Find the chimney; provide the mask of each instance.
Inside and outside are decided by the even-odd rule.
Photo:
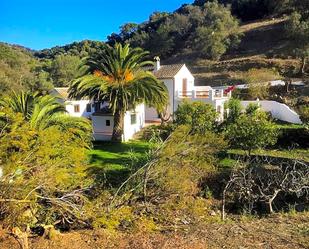
[[[159,56],[155,56],[157,57],[154,57],[155,63],[154,71],[158,71],[160,68],[160,60]]]

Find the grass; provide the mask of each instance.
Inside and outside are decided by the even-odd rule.
[[[250,154],[254,155],[265,156],[278,157],[290,159],[302,160],[308,162],[309,162],[309,149],[303,149],[283,150],[274,150],[276,149],[271,150],[261,149],[257,149],[259,150],[255,150]],[[245,153],[245,151],[238,149],[232,149],[227,151],[230,154],[235,154],[244,155]]]
[[[145,161],[147,157],[147,153],[151,147],[151,143],[134,140],[136,141],[132,141],[124,143],[102,142],[94,143],[94,147],[89,153],[90,162],[92,166],[89,170],[90,174],[94,176],[98,184],[103,184],[108,183],[112,187],[116,187],[123,181],[127,178],[130,173],[138,168]]]

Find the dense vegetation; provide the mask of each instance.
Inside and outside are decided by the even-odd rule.
[[[196,1],[193,5],[184,6],[172,13],[154,13],[147,22],[140,24],[124,24],[119,34],[112,34],[108,39],[108,44],[116,44],[115,49],[100,42],[87,41],[35,52],[15,46],[0,43],[0,221],[7,227],[22,227],[27,237],[31,227],[33,233],[45,234],[51,240],[56,233],[54,229],[66,230],[78,228],[102,228],[110,231],[136,231],[144,233],[158,231],[193,230],[199,225],[224,220],[232,214],[260,214],[295,209],[305,211],[308,203],[308,129],[306,125],[293,126],[278,124],[257,106],[251,105],[245,111],[241,108],[239,100],[233,99],[226,104],[225,122],[218,124],[216,111],[212,106],[199,102],[181,104],[175,115],[175,122],[148,128],[140,135],[144,142],[138,141],[127,144],[95,144],[92,151],[90,123],[86,120],[66,115],[64,106],[58,103],[56,99],[44,93],[54,86],[71,86],[71,96],[95,97],[99,100],[110,100],[112,112],[118,116],[119,121],[114,130],[114,137],[117,141],[121,137],[123,112],[142,101],[152,105],[165,104],[165,88],[151,74],[140,70],[154,54],[165,58],[181,55],[206,58],[209,65],[225,56],[231,56],[242,37],[237,17],[243,21],[274,15],[289,14],[290,18],[284,21],[284,30],[289,30],[288,41],[294,48],[288,55],[300,59],[302,63],[291,65],[292,70],[273,64],[253,67],[250,62],[237,80],[250,85],[246,96],[250,98],[270,98],[279,93],[294,96],[288,84],[274,93],[267,85],[258,84],[267,82],[275,77],[290,80],[291,76],[305,74],[308,54],[308,0],[301,3],[297,0],[279,1],[275,7],[273,1],[259,0]],[[308,98],[295,99],[304,122],[308,122]],[[135,45],[150,50],[150,55],[144,52]],[[80,66],[85,62],[88,68],[85,72]],[[20,234],[16,229],[12,232],[21,240]],[[224,64],[214,70],[221,71]]]

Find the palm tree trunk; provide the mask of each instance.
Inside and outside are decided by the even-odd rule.
[[[122,140],[123,131],[124,127],[124,112],[122,111],[117,111],[114,115],[114,122],[112,138],[111,140],[115,142],[121,142]]]

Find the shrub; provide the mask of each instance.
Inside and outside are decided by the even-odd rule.
[[[299,111],[300,117],[303,123],[309,123],[309,107],[308,105],[304,105],[305,106],[301,106],[299,109]]]
[[[237,119],[235,123],[228,126],[226,130],[226,136],[229,140],[232,147],[236,148],[240,148],[247,151],[250,156],[250,154],[252,149],[263,148],[270,145],[274,145],[277,140],[277,132],[273,124],[269,121],[266,113],[261,111],[256,111],[255,115],[249,115],[243,114]]]
[[[242,112],[242,108],[241,103],[239,99],[238,99],[233,98],[226,102],[225,103],[225,110],[227,110],[225,113],[225,123],[230,124],[235,122],[240,116]]]
[[[68,131],[64,132],[55,127],[47,128],[43,130],[36,130],[29,125],[20,113],[14,113],[9,110],[2,110],[6,120],[0,136],[0,161],[3,174],[0,178],[0,198],[12,200],[13,201],[5,201],[0,203],[0,218],[6,225],[19,225],[52,224],[56,222],[60,225],[67,226],[76,226],[78,220],[83,220],[84,218],[78,207],[86,201],[85,193],[88,187],[92,185],[92,180],[88,178],[86,170],[87,164],[86,147],[89,147],[88,142],[77,136],[72,132]]]
[[[246,108],[246,110],[245,110],[247,115],[254,115],[259,109],[260,108],[258,104],[254,103],[250,103]]]
[[[307,164],[296,161],[291,162],[287,161],[275,162],[265,159],[255,158],[247,164],[240,165],[234,169],[226,186],[223,197],[228,197],[225,192],[229,192],[234,202],[238,202],[242,207],[251,213],[254,209],[256,210],[258,204],[263,204],[267,206],[267,211],[271,213],[274,211],[274,204],[280,195],[283,199],[283,203],[287,203],[292,194],[295,196],[297,201],[301,201],[301,197],[308,198],[308,188],[307,188],[309,169]]]
[[[206,132],[202,137],[198,134],[190,134],[190,127],[186,126],[180,126],[175,131],[160,153],[158,161],[152,170],[154,178],[153,180],[160,191],[166,194],[176,193],[180,195],[195,195],[199,190],[199,184],[201,180],[211,173],[216,171],[217,155],[226,149],[227,144],[224,140],[222,135],[210,132]]]
[[[199,102],[191,102],[193,103],[186,102],[181,103],[175,113],[175,123],[177,126],[182,125],[188,125],[190,128],[192,133],[204,133],[207,131],[211,131],[215,127],[217,115],[218,115],[212,105],[207,103]]]
[[[175,129],[175,125],[171,123],[168,123],[166,124],[158,126],[156,125],[149,126],[143,129],[141,136],[141,139],[146,141],[153,142],[160,141],[165,141]]]

